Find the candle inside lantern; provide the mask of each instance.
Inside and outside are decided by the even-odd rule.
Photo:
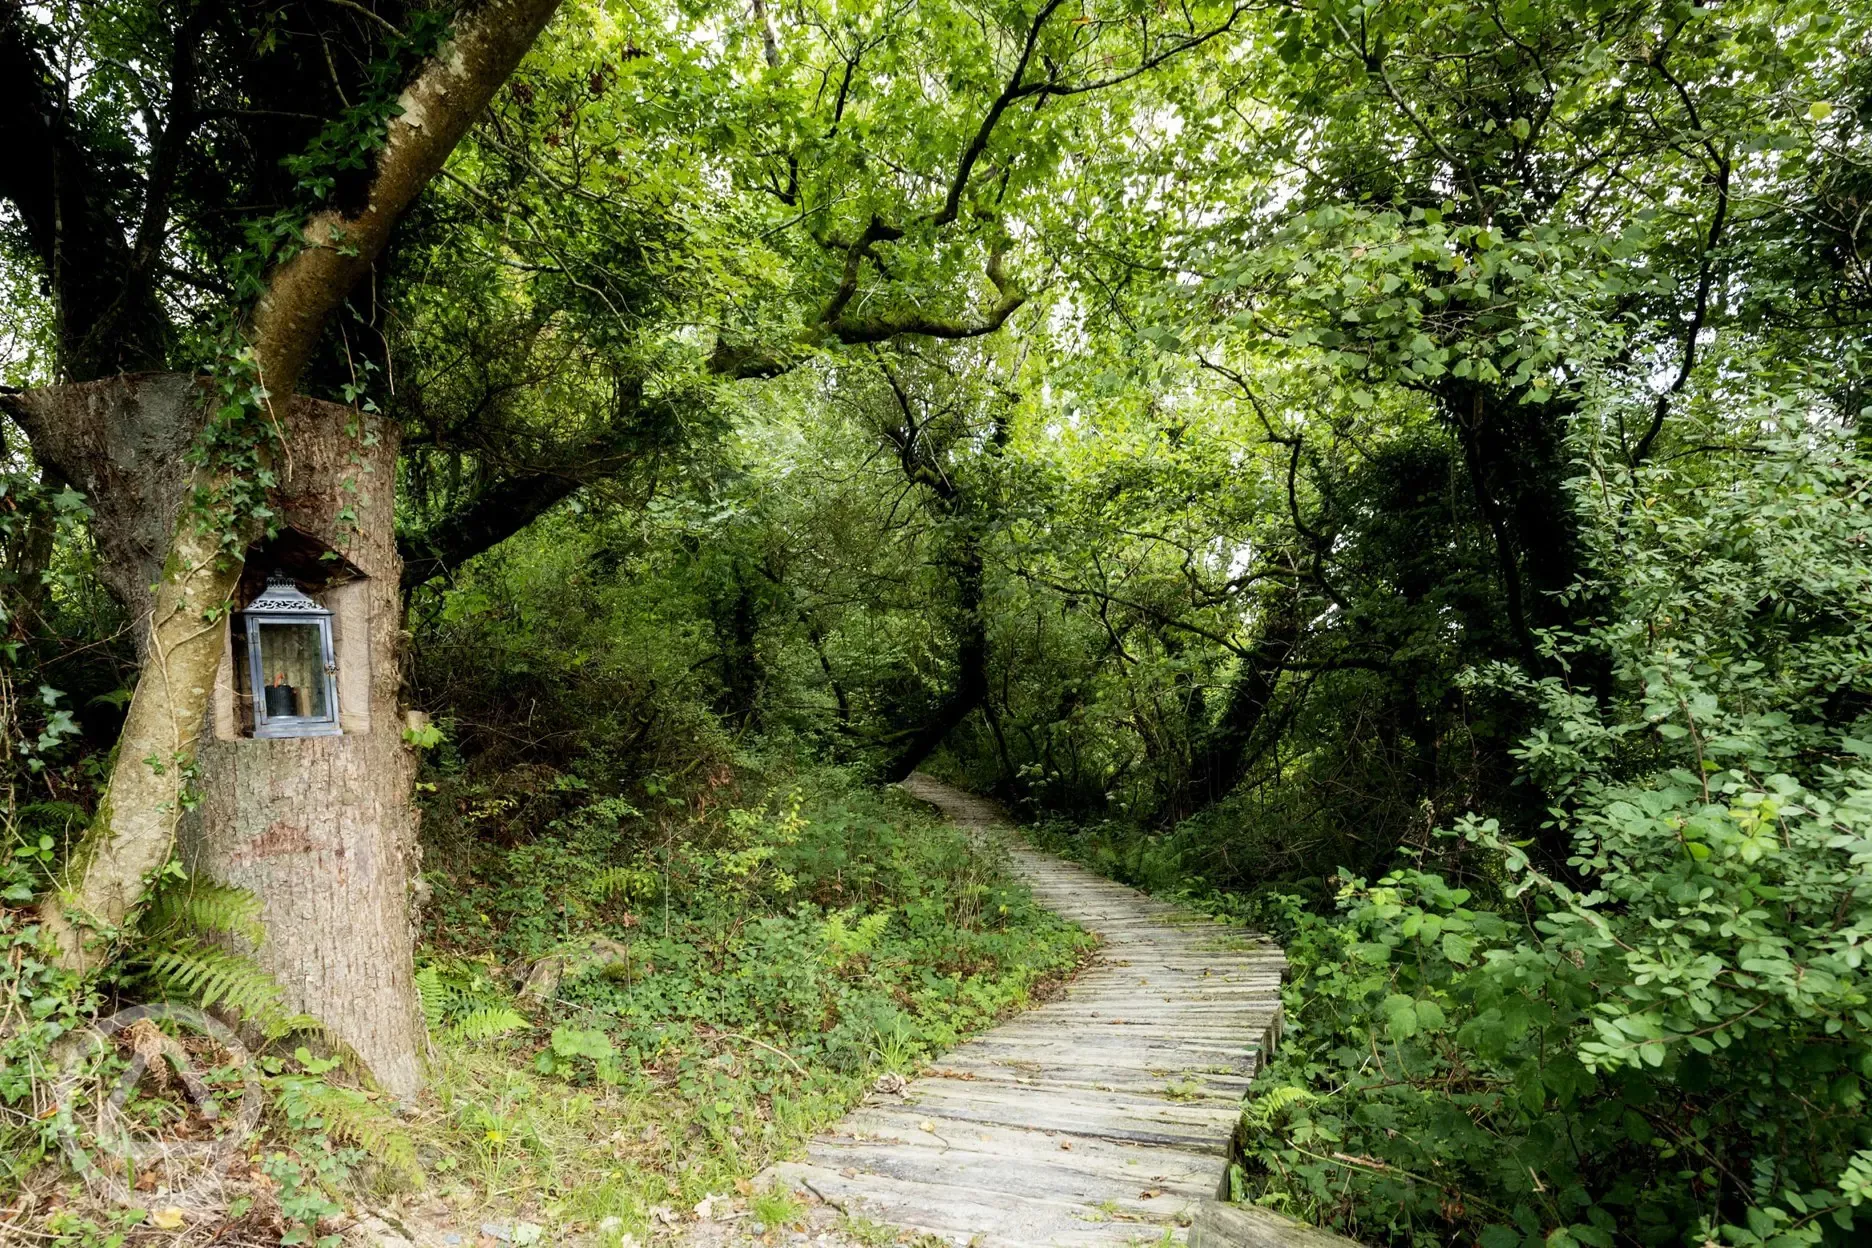
[[[263,737],[333,735],[339,733],[330,611],[304,593],[289,576],[277,571],[269,579],[265,593],[253,600],[243,612],[256,716],[255,735]]]

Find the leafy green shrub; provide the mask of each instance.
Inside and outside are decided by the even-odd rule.
[[[1872,1006],[1864,959],[1872,924],[1872,515],[1863,504],[1872,468],[1841,444],[1767,446],[1748,477],[1711,483],[1652,469],[1635,480],[1592,482],[1609,621],[1585,636],[1550,638],[1551,656],[1573,670],[1607,659],[1614,683],[1602,692],[1499,667],[1475,679],[1531,700],[1540,724],[1517,754],[1528,778],[1553,797],[1552,824],[1575,848],[1564,872],[1543,871],[1489,819],[1466,818],[1453,833],[1493,866],[1473,892],[1425,870],[1399,870],[1372,884],[1346,876],[1333,920],[1289,906],[1280,918],[1295,966],[1287,1046],[1257,1084],[1247,1126],[1245,1190],[1390,1243],[1524,1245],[1712,1242],[1747,1246],[1861,1242],[1872,1225],[1872,1130],[1864,1111],[1872,1067]]]
[[[661,1084],[683,1099],[695,1121],[723,1130],[747,1117],[755,1100],[838,1084],[877,1064],[898,1069],[1021,1006],[1035,983],[1071,970],[1088,939],[1039,906],[1006,876],[999,854],[900,797],[878,793],[840,769],[794,770],[771,763],[675,804],[659,787],[631,805],[612,797],[566,812],[526,844],[482,845],[469,875],[436,874],[436,949],[417,979],[432,1025],[455,1039],[487,1038],[504,1030],[531,1046],[536,1071],[578,1083]],[[504,962],[513,981],[532,964],[567,953],[569,970],[546,999],[541,1032],[477,1027],[483,1017],[518,1018],[495,966]],[[717,1060],[723,1044],[749,1057],[732,1075]]]

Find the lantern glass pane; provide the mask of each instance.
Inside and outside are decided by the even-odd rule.
[[[264,689],[260,691],[267,717],[293,716],[312,718],[330,718],[326,696],[325,659],[320,627],[314,623],[268,623],[259,624],[260,658]]]

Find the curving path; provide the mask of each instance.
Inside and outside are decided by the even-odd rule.
[[[1278,1038],[1283,955],[1266,940],[1224,928],[1017,842],[991,803],[919,774],[902,786],[964,827],[1004,839],[1018,871],[1043,904],[1102,937],[1102,949],[1062,996],[959,1046],[897,1096],[876,1094],[808,1147],[806,1161],[778,1164],[767,1176],[870,1220],[985,1248],[1159,1243],[1167,1231],[1180,1241],[1194,1219],[1204,1243],[1308,1245],[1336,1240],[1283,1219],[1214,1205],[1242,1098],[1261,1054]]]

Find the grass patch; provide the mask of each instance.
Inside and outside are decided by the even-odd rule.
[[[801,1216],[790,1196],[754,1194],[747,1180],[849,1109],[881,1071],[912,1072],[932,1054],[1027,1004],[1037,985],[1069,975],[1093,941],[1040,907],[1008,874],[1001,850],[976,843],[906,799],[866,789],[835,770],[758,781],[646,817],[624,803],[590,801],[535,840],[478,850],[467,871],[431,879],[437,896],[423,970],[424,997],[438,1041],[434,1103],[411,1127],[436,1198],[468,1217],[528,1219],[553,1237],[641,1238],[710,1196],[750,1195],[757,1220],[783,1226]]]

